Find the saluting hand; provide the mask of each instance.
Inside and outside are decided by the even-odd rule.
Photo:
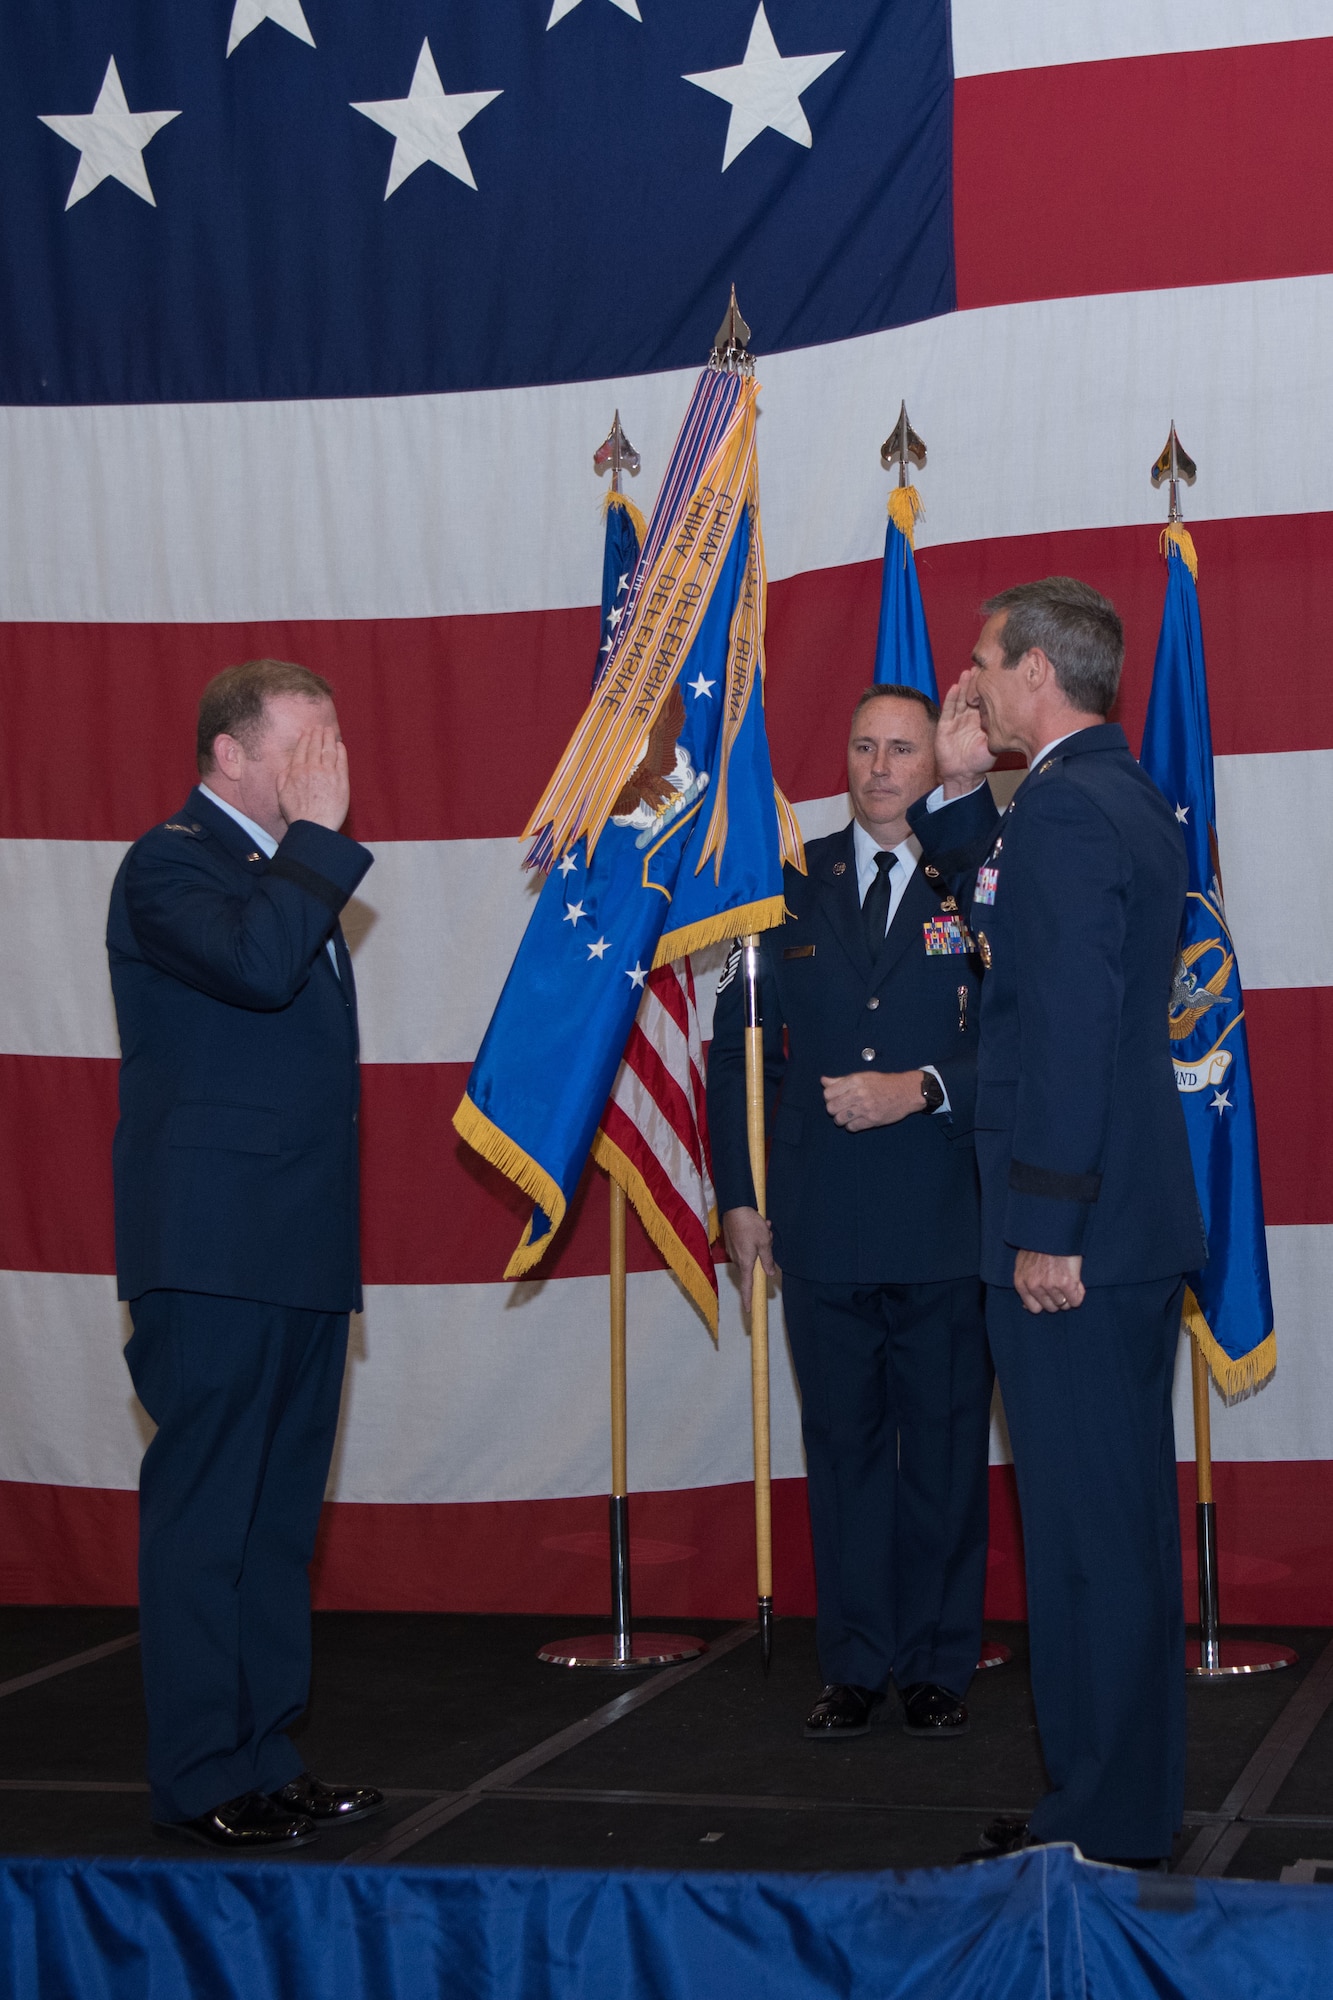
[[[1081,1256],[1065,1256],[1022,1249],[1017,1252],[1015,1267],[1015,1288],[1026,1310],[1034,1314],[1072,1310],[1080,1307],[1085,1296],[1085,1289],[1081,1279]]]
[[[278,789],[278,807],[288,824],[304,819],[338,832],[347,816],[350,798],[349,769],[346,748],[334,726],[320,725],[305,732],[297,739]]]
[[[936,763],[946,800],[958,797],[975,788],[995,764],[973,696],[977,669],[968,667],[943,698],[935,742]]]

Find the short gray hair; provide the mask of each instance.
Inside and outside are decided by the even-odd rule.
[[[1092,587],[1071,577],[1056,576],[1006,589],[981,606],[983,616],[1007,613],[1000,637],[1004,667],[1013,668],[1028,650],[1040,649],[1051,662],[1058,687],[1075,709],[1104,716],[1109,713],[1118,692],[1124,654],[1123,624],[1112,603]]]

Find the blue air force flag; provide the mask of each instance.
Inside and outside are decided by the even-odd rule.
[[[938,703],[939,694],[928,630],[915,566],[913,525],[922,505],[916,490],[911,484],[892,489],[889,499],[874,680],[876,684],[901,684],[918,689]]]
[[[528,827],[534,861],[550,868],[453,1121],[464,1138],[533,1196],[536,1212],[505,1273],[517,1277],[536,1263],[557,1229],[582,1171],[651,970],[711,941],[773,926],[783,917],[782,862],[805,866],[795,817],[773,782],[763,717],[764,574],[755,453],[755,382],[708,370],[695,389],[593,697]]]
[[[1206,1268],[1192,1275],[1186,1298],[1186,1318],[1223,1393],[1232,1397],[1260,1384],[1276,1366],[1276,1345],[1266,1245],[1255,1114],[1240,977],[1225,914],[1217,843],[1212,744],[1194,548],[1188,533],[1174,525],[1166,531],[1167,590],[1140,761],[1175,810],[1189,857],[1189,889],[1169,1007],[1170,1036],[1208,1245]]]

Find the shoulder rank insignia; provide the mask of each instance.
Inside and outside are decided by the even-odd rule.
[[[161,830],[183,833],[188,835],[195,836],[201,832],[201,828],[195,823],[173,822],[164,822]]]
[[[1056,760],[1053,758],[1047,758],[1039,768],[1038,775],[1042,774],[1052,768]]]
[[[792,960],[806,958],[813,958],[816,954],[816,945],[811,944],[783,948],[783,960]]]

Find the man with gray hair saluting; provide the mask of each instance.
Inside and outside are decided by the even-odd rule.
[[[1168,1856],[1183,1813],[1184,1637],[1171,1388],[1185,1277],[1207,1255],[1168,1043],[1167,1010],[1187,883],[1185,849],[1169,806],[1132,757],[1122,730],[1106,720],[1118,690],[1124,635],[1114,607],[1089,585],[1056,576],[991,598],[970,667],[945,698],[935,748],[942,785],[908,815],[924,852],[961,902],[984,967],[975,1123],[988,1329],[1012,1440],[1024,1530],[1034,1698],[1050,1789],[1028,1820],[999,1819],[971,1859],[1045,1841],[1073,1841],[1095,1858],[1152,1867]],[[983,780],[999,751],[1025,755],[1030,772],[1001,817]]]

